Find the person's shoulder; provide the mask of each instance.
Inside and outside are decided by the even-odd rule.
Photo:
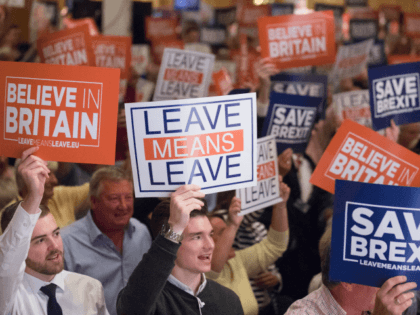
[[[148,227],[143,223],[138,220],[139,219],[134,218],[130,218],[130,223],[135,229],[135,234],[137,234],[141,236],[145,235],[145,234],[151,237],[150,234]]]
[[[203,296],[203,302],[210,302],[210,306],[214,303],[218,304],[218,308],[225,310],[235,312],[231,314],[243,314],[242,305],[238,296],[235,292],[228,288],[212,280],[207,278],[207,284],[205,289],[203,292],[205,296]]]
[[[237,298],[239,301],[239,298],[235,292],[228,288],[212,280],[207,278],[207,286],[210,291],[214,294],[217,293],[217,295],[225,296],[228,298]]]
[[[102,291],[102,284],[100,281],[89,276],[77,273],[64,270],[63,269],[64,276],[63,274],[65,281],[66,285],[73,288],[77,288],[78,292],[84,292],[89,293],[89,292],[97,290]]]
[[[71,224],[60,229],[60,233],[63,238],[83,238],[86,234],[88,228],[87,227],[87,220],[86,216],[72,223]]]

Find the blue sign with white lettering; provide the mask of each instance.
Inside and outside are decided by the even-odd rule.
[[[408,280],[420,284],[420,188],[374,184],[348,181],[335,180],[335,197],[332,234],[330,269],[330,280],[380,287],[389,278],[399,275],[406,275]]]
[[[175,0],[174,3],[174,10],[193,11],[199,11],[200,7],[199,2],[200,4],[199,0]]]
[[[325,111],[327,104],[327,96],[328,80],[328,76],[325,75],[309,74],[285,73],[281,73],[271,77],[272,84],[271,88],[273,92],[294,95],[306,96],[319,98],[323,99],[317,111],[318,116],[321,118],[325,118]]]
[[[374,130],[382,129],[390,126],[390,120],[393,119],[396,124],[399,125],[416,122],[420,121],[420,104],[419,100],[420,96],[420,62],[414,63],[393,65],[371,68],[368,69],[368,74],[370,86],[370,102],[372,118],[372,125]]]
[[[279,154],[289,147],[291,147],[295,153],[300,153],[304,152],[307,146],[315,120],[318,108],[323,99],[319,97],[312,97],[279,93],[272,91],[270,95],[270,105],[264,122],[262,135],[276,135],[277,151]]]

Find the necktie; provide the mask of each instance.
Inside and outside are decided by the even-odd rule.
[[[40,288],[40,291],[47,295],[49,298],[47,307],[47,311],[48,315],[63,315],[62,310],[56,299],[56,285],[52,283],[48,285]]]

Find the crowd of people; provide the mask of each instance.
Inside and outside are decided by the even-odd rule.
[[[180,186],[169,198],[134,198],[133,184],[127,139],[124,135],[125,115],[121,107],[118,116],[119,138],[116,149],[116,166],[108,166],[45,161],[37,156],[37,147],[27,148],[19,159],[0,157],[0,288],[0,315],[16,314],[127,314],[244,314],[248,315],[313,314],[419,314],[415,284],[400,276],[388,279],[380,288],[342,282],[334,282],[329,279],[331,234],[334,196],[309,183],[309,179],[327,146],[341,123],[332,103],[332,93],[364,89],[368,88],[367,71],[354,78],[346,79],[328,90],[325,118],[319,118],[313,130],[305,153],[294,153],[291,147],[278,154],[279,184],[283,201],[271,207],[240,216],[241,202],[232,190],[206,196],[196,184]],[[272,62],[259,56],[258,38],[248,37],[248,49],[257,57],[249,76],[238,88],[246,88],[258,94],[258,128],[260,134],[270,101],[271,76],[280,72]],[[21,29],[10,20],[7,6],[0,4],[0,61],[37,61],[35,43],[26,43],[21,38]],[[415,152],[420,153],[420,122],[399,126],[393,124],[383,133],[390,139]],[[392,35],[386,23],[377,35],[385,40],[386,53],[416,54],[416,43],[401,32]],[[219,60],[229,59],[240,46],[238,32],[229,32],[225,47],[214,52]],[[186,43],[200,42],[200,30],[197,22],[184,22],[179,37]],[[125,98],[126,103],[135,101],[135,85],[139,77],[132,73]],[[144,77],[156,82],[159,65],[151,61]]]

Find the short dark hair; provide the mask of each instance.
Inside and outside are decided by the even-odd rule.
[[[170,215],[170,198],[166,198],[160,202],[155,208],[152,214],[152,217],[150,222],[150,226],[152,233],[153,240],[159,235],[162,228],[163,224],[167,223]],[[193,210],[190,214],[190,218],[201,216],[207,216],[208,211],[207,206],[205,199],[199,199],[204,202],[204,206],[199,210]]]
[[[6,229],[13,217],[21,201],[19,201],[12,204],[5,208],[1,217],[1,228],[3,232],[4,233]],[[50,213],[50,209],[46,206],[44,205],[40,205],[39,208],[41,212],[40,218],[44,217]]]

